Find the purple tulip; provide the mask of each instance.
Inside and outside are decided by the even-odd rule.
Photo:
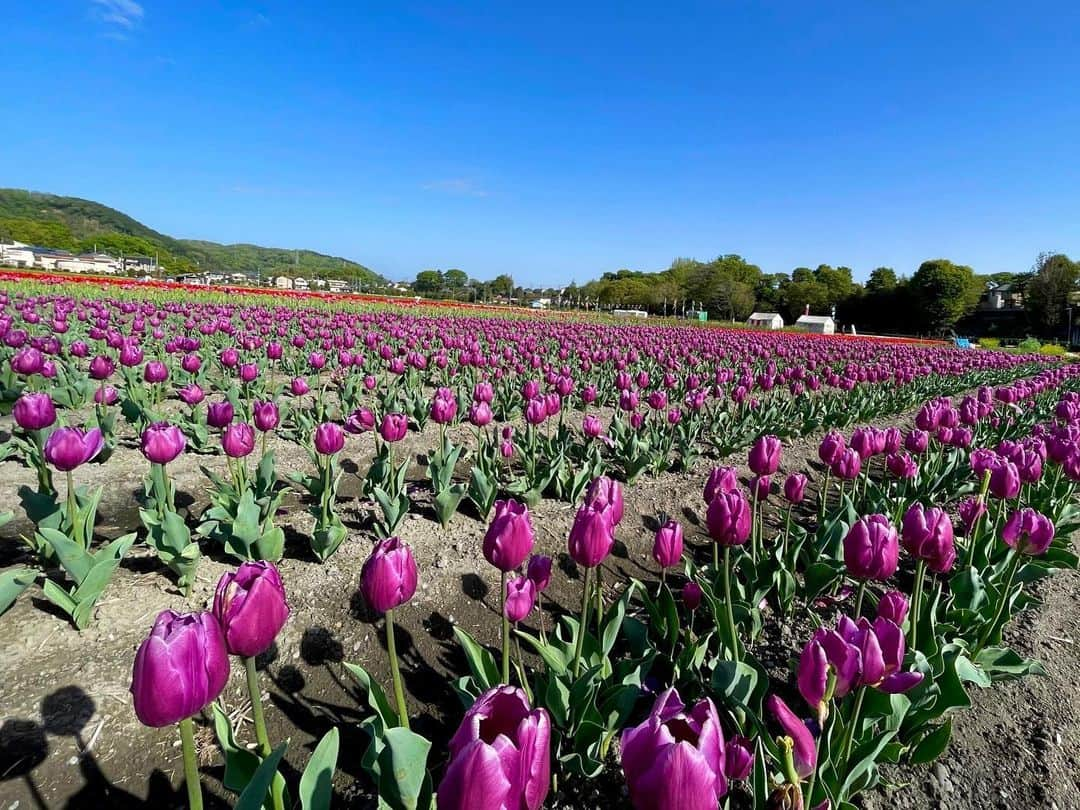
[[[711,700],[704,699],[687,711],[676,690],[671,688],[659,695],[651,712],[641,724],[623,731],[621,739],[621,761],[632,803],[637,810],[714,810],[729,788],[725,774],[725,745],[717,710]]]
[[[531,425],[540,425],[547,419],[548,415],[546,401],[542,398],[536,397],[528,401],[525,412],[526,422]]]
[[[212,427],[217,428],[225,428],[231,423],[234,417],[234,409],[232,405],[229,401],[225,400],[220,402],[210,403],[207,408],[207,424]]]
[[[244,657],[254,657],[262,654],[270,647],[290,615],[283,584],[279,572],[272,562],[255,561],[242,563],[236,571],[223,574],[216,588],[213,605],[213,613],[222,628],[228,653]]]
[[[745,737],[736,735],[727,742],[725,749],[725,776],[730,781],[744,781],[749,779],[754,764],[755,752],[753,741]]]
[[[201,387],[195,383],[189,383],[181,388],[178,392],[179,398],[191,408],[205,400],[205,394]]]
[[[476,427],[484,427],[490,423],[494,418],[492,410],[488,403],[482,401],[474,403],[470,408],[468,415],[469,422]]]
[[[833,475],[842,480],[853,480],[857,478],[861,472],[862,460],[858,452],[851,448],[846,448],[841,451],[836,460],[831,467],[831,471]]]
[[[703,597],[703,591],[700,585],[696,582],[692,580],[684,584],[681,590],[681,597],[684,604],[690,611],[696,611],[700,605]]]
[[[176,723],[198,713],[218,697],[228,680],[229,660],[221,627],[213,615],[207,612],[182,614],[167,609],[158,614],[150,634],[141,644],[135,657],[131,686],[135,712],[141,723],[151,727],[161,727]]]
[[[858,579],[884,581],[891,577],[897,569],[899,558],[899,547],[897,531],[885,515],[875,514],[861,518],[851,527],[843,541],[845,567],[851,576]]]
[[[706,524],[710,537],[721,546],[732,546],[744,544],[750,536],[751,526],[751,507],[744,495],[739,492],[721,492],[710,502],[706,515]]]
[[[372,410],[362,407],[356,409],[350,414],[345,423],[345,430],[353,434],[360,434],[374,430],[376,425],[376,417]]]
[[[387,413],[383,417],[380,427],[380,435],[384,441],[391,442],[397,442],[404,438],[408,429],[408,421],[406,415],[399,413]]]
[[[902,626],[909,612],[910,602],[907,595],[899,591],[893,590],[887,592],[880,598],[877,608],[877,616],[890,621],[898,626]]]
[[[926,508],[920,503],[914,503],[905,513],[902,524],[901,539],[904,547],[914,558],[925,561],[930,570],[940,573],[946,573],[951,570],[956,558],[953,529],[951,519],[945,510],[937,507]]]
[[[537,595],[537,590],[534,582],[526,576],[517,576],[507,580],[506,587],[506,599],[504,609],[505,616],[511,622],[516,623],[524,620],[535,606]]]
[[[845,439],[839,431],[833,429],[823,438],[819,446],[818,455],[820,460],[825,464],[831,466],[835,464],[846,447]]]
[[[296,377],[291,380],[290,385],[290,390],[293,396],[299,397],[307,394],[311,390],[306,379],[302,377]]]
[[[550,790],[550,718],[544,709],[532,710],[522,690],[509,686],[498,686],[482,694],[468,711],[449,744],[450,760],[437,792],[438,810],[540,810]]]
[[[325,422],[319,424],[316,428],[313,441],[316,451],[323,455],[333,455],[339,452],[344,448],[345,440],[345,434],[343,428],[335,422]]]
[[[925,453],[929,445],[929,432],[916,428],[908,432],[904,444],[906,450],[913,454],[918,455]]]
[[[410,548],[397,537],[391,537],[376,544],[361,570],[361,591],[368,605],[374,610],[380,613],[385,613],[407,602],[415,594],[418,578],[417,567]]]
[[[245,363],[240,365],[239,370],[239,376],[241,381],[245,383],[250,383],[257,379],[259,372],[258,364],[253,363]]]
[[[613,508],[610,504],[594,507],[587,503],[578,510],[568,538],[568,548],[570,555],[575,562],[587,568],[597,567],[608,555],[614,546],[614,523]]]
[[[582,425],[582,430],[584,435],[590,438],[595,438],[601,435],[603,429],[601,421],[598,417],[592,414],[588,414],[583,418]]]
[[[95,380],[99,381],[103,381],[109,378],[115,372],[115,363],[107,357],[99,355],[92,359],[89,366],[90,377]]]
[[[987,511],[986,503],[980,498],[975,497],[971,497],[966,499],[959,504],[958,511],[965,536],[970,536],[974,528],[976,523]]]
[[[149,425],[143,432],[141,438],[141,449],[143,454],[151,463],[160,464],[167,464],[176,459],[184,450],[186,446],[186,439],[179,427],[165,422],[159,422]]]
[[[255,448],[255,432],[251,425],[244,423],[231,423],[224,431],[222,435],[222,446],[226,454],[233,458],[242,458],[248,456]]]
[[[265,433],[273,430],[278,426],[280,419],[280,415],[278,407],[274,401],[256,401],[253,405],[253,414],[255,427],[261,432]]]
[[[1019,473],[1015,464],[1007,459],[999,459],[996,465],[991,469],[989,485],[989,492],[992,496],[1001,500],[1008,500],[1016,498],[1019,494],[1021,485]]]
[[[785,479],[784,486],[784,497],[792,504],[799,504],[804,500],[805,494],[805,490],[808,480],[803,473],[792,473]]]
[[[766,707],[779,724],[786,739],[791,747],[795,769],[799,778],[804,779],[815,771],[817,763],[817,752],[814,737],[806,723],[796,716],[778,695],[770,695],[766,700]]]
[[[41,352],[37,348],[26,348],[21,350],[13,356],[10,362],[12,370],[21,375],[28,376],[41,373],[44,367],[45,359]]]
[[[850,447],[858,453],[862,461],[864,462],[875,454],[875,445],[873,428],[861,427],[854,430],[850,441]]]
[[[624,509],[622,486],[617,481],[605,476],[600,476],[592,480],[587,489],[584,500],[584,504],[593,508],[602,509],[610,505],[611,509],[612,528],[616,527],[622,520]]]
[[[1048,517],[1029,507],[1012,512],[1002,528],[1002,537],[1005,543],[1021,554],[1032,555],[1041,555],[1050,547],[1055,535],[1055,528],[1053,523]]]
[[[763,476],[753,476],[748,483],[748,488],[751,500],[756,503],[764,502],[771,493],[772,487],[772,482],[770,476],[765,475]]]
[[[114,405],[118,398],[118,391],[112,386],[106,386],[95,389],[93,398],[95,403],[102,405]]]
[[[886,464],[890,474],[899,479],[906,480],[914,478],[918,473],[918,465],[907,452],[901,451],[886,456]]]
[[[433,421],[439,424],[450,424],[454,419],[457,412],[457,404],[456,399],[452,391],[448,388],[443,387],[437,390],[430,407],[430,415]]]
[[[766,435],[760,437],[750,449],[748,457],[748,464],[751,470],[758,476],[768,476],[773,474],[778,470],[782,448],[781,439],[773,435]]]
[[[53,431],[44,444],[44,455],[47,462],[62,472],[69,472],[95,458],[104,446],[104,438],[100,429],[94,428],[87,431],[77,427],[61,427]]]
[[[544,592],[550,583],[551,578],[553,561],[550,556],[534,554],[530,557],[527,568],[526,574],[534,583],[538,592]]]
[[[503,572],[513,571],[521,565],[532,551],[535,534],[532,526],[528,508],[514,499],[496,501],[495,515],[485,534],[483,545],[483,553],[488,562]]]
[[[678,565],[682,557],[683,551],[683,528],[679,522],[672,520],[667,520],[655,533],[652,556],[663,569]]]
[[[17,425],[24,430],[40,430],[50,427],[56,422],[57,416],[55,406],[48,393],[25,392],[19,398],[13,407],[12,415]]]
[[[168,379],[168,370],[165,364],[160,361],[150,361],[145,365],[143,377],[146,383],[151,384],[156,384],[164,382]]]

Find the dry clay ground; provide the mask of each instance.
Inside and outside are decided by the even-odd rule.
[[[163,808],[184,806],[180,753],[175,730],[142,728],[133,715],[128,688],[133,655],[159,610],[208,608],[217,578],[235,563],[208,549],[191,599],[186,602],[148,548],[135,547],[98,604],[94,623],[80,634],[32,587],[0,621],[0,808]],[[953,743],[944,759],[932,768],[892,769],[886,776],[906,788],[867,797],[867,808],[1080,808],[1080,613],[1076,598],[1080,577],[1070,571],[1053,579],[1044,589],[1045,609],[1022,618],[1012,632],[1014,645],[1044,662],[1048,674],[974,695],[974,709],[957,718]],[[360,569],[372,543],[358,499],[359,480],[347,474],[342,487],[344,521],[355,530],[334,558],[322,565],[308,552],[306,536],[313,522],[301,503],[287,502],[287,556],[280,564],[293,613],[274,648],[260,660],[272,740],[291,739],[286,765],[293,783],[318,738],[334,724],[343,732],[336,787],[339,806],[371,807],[358,767],[365,740],[355,724],[363,715],[342,661],[358,662],[388,685],[381,624],[366,612],[357,593]],[[408,516],[397,533],[415,549],[421,584],[414,599],[400,611],[397,647],[402,659],[414,729],[445,742],[462,711],[449,681],[466,670],[451,629],[457,623],[485,643],[495,644],[498,630],[498,575],[480,554],[484,523],[459,513],[444,532],[428,513]],[[701,489],[706,467],[702,462],[694,474],[667,474],[629,487],[616,551],[603,568],[610,598],[617,578],[656,578],[649,552],[658,514],[665,512],[685,522],[689,543],[701,545]],[[105,485],[99,534],[114,537],[139,525],[133,498],[148,467],[135,448],[125,445],[102,467],[90,465],[76,472],[77,484]],[[568,505],[546,500],[533,510],[538,551],[554,555],[559,564],[544,604],[572,610],[579,604],[581,580],[564,547],[574,512]],[[207,501],[199,463],[221,470],[223,458],[187,456],[169,467],[185,504],[197,515]],[[198,735],[209,807],[225,807],[220,756],[206,724]],[[773,649],[756,651],[761,659],[779,663],[798,653],[805,636],[799,618],[767,635]],[[626,807],[618,778],[608,778],[587,793],[558,800],[560,807]],[[240,739],[253,740],[241,667],[235,666],[222,701],[241,724]],[[17,487],[34,482],[30,472],[10,462],[0,465],[0,504],[18,511]],[[0,534],[0,567],[26,561],[17,538],[29,525],[16,519]],[[784,470],[802,469],[816,453],[816,438],[796,441],[785,449]],[[346,470],[366,470],[372,439],[352,437],[346,449]],[[273,444],[281,473],[307,466],[307,457],[293,445]],[[407,440],[413,457],[436,440],[430,433]]]

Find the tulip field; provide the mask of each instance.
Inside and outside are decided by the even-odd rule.
[[[5,280],[0,287],[0,696],[0,807],[436,808],[440,810],[832,808],[919,806],[917,783],[948,750],[957,725],[980,710],[975,696],[1043,672],[1043,664],[1016,648],[1013,619],[1035,616],[1052,575],[1077,569],[1073,535],[1080,526],[1080,368],[1058,359],[906,341],[727,329],[672,321],[626,324],[603,318],[328,300]],[[1013,806],[968,797],[939,807]]]

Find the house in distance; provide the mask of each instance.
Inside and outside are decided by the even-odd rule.
[[[784,318],[778,313],[753,312],[749,317],[746,325],[755,328],[771,330],[778,330],[784,328]]]

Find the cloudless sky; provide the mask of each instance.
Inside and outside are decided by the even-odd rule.
[[[393,2],[210,2],[206,0],[55,0],[33,3],[6,1],[2,15],[0,184],[96,199],[173,236],[313,249],[354,259],[391,278],[412,278],[419,269],[457,267],[480,279],[507,272],[529,287],[585,280],[618,268],[661,270],[677,255],[706,259],[738,252],[771,273],[824,263],[851,265],[860,280],[879,264],[910,274],[924,258],[948,257],[984,273],[1026,270],[1043,249],[1080,255],[1080,4],[1073,2],[831,2]]]

